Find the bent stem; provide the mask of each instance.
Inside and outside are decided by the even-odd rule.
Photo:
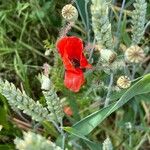
[[[104,107],[107,107],[109,103],[110,99],[111,89],[113,82],[113,75],[114,77],[113,73],[113,71],[110,76],[110,82],[109,83],[108,90],[105,101]]]

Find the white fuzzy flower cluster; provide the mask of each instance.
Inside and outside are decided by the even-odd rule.
[[[15,145],[16,145],[16,149],[21,150],[63,150],[60,147],[56,146],[56,144],[48,140],[45,139],[47,138],[40,136],[42,135],[36,134],[35,133],[28,131],[30,132],[24,132],[23,135],[23,139],[17,137],[14,141]]]

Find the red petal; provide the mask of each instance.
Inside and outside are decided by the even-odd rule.
[[[92,65],[88,63],[87,59],[85,57],[83,53],[80,60],[80,67],[83,68],[90,68],[88,69],[92,68]]]
[[[63,57],[65,49],[65,45],[66,47],[68,37],[64,37],[62,38],[58,41],[57,42],[56,46],[58,50],[61,55],[61,57]]]
[[[72,63],[69,59],[68,56],[64,56],[63,59],[63,63],[66,70],[70,70],[75,71],[75,69]]]
[[[60,39],[57,43],[57,45],[56,45],[58,50],[62,57],[66,54],[69,56],[69,59],[73,59],[75,58],[79,60],[80,60],[80,57],[82,53],[83,49],[83,44],[81,39],[74,36],[69,36],[71,37],[64,37]]]
[[[67,88],[74,92],[78,92],[83,84],[84,82],[84,75],[81,69],[76,69],[75,73],[74,71],[70,71],[66,70],[65,75],[64,83]]]

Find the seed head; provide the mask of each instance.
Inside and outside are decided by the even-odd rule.
[[[130,87],[131,83],[130,79],[126,76],[120,76],[117,81],[117,86],[121,88],[125,89],[129,87]]]
[[[62,15],[64,19],[70,22],[70,21],[74,21],[77,20],[78,16],[78,12],[76,8],[72,5],[70,4],[68,4],[64,6],[62,10]]]
[[[127,60],[128,61],[132,63],[140,63],[142,60],[143,62],[143,60],[145,56],[143,49],[136,45],[129,47],[125,52],[125,57]]]

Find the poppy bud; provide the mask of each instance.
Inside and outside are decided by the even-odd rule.
[[[44,54],[45,56],[49,56],[51,52],[50,50],[46,50]]]
[[[100,52],[101,58],[105,61],[111,63],[113,63],[115,60],[117,55],[116,54],[114,51],[107,49],[102,49]]]
[[[71,107],[67,106],[65,106],[64,109],[64,113],[68,116],[72,116],[73,114]]]
[[[78,12],[76,8],[72,5],[70,4],[68,4],[64,6],[62,10],[62,15],[65,20],[69,21],[73,21],[77,20],[78,16]]]
[[[46,90],[46,91],[50,89],[50,80],[47,76],[43,75],[42,74],[41,84],[41,88],[42,90]]]
[[[0,132],[2,130],[3,126],[1,124],[0,127]]]

